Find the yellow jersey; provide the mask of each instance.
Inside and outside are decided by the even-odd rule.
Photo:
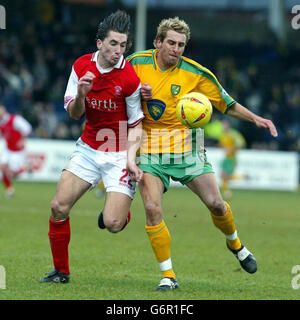
[[[147,83],[152,87],[152,99],[148,101],[142,101],[145,118],[143,120],[143,127],[144,133],[140,151],[143,153],[180,153],[192,151],[194,147],[193,143],[195,136],[195,131],[203,129],[189,130],[178,121],[176,114],[176,106],[180,98],[184,95],[190,92],[199,92],[207,96],[213,106],[223,113],[231,106],[235,103],[234,99],[226,93],[213,73],[206,68],[194,61],[185,57],[181,57],[176,65],[166,70],[159,69],[156,57],[157,49],[153,49],[134,53],[127,58],[140,79],[142,84]]]
[[[219,139],[219,143],[226,151],[226,156],[229,157],[234,158],[236,155],[237,150],[245,147],[246,143],[245,139],[241,133],[234,129],[230,129],[230,130],[224,132]]]

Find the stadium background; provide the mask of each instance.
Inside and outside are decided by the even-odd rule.
[[[300,152],[300,36],[300,29],[293,29],[291,22],[295,16],[292,12],[292,7],[297,5],[297,1],[264,0],[260,1],[248,0],[180,1],[157,0],[140,1],[126,0],[120,1],[102,0],[44,0],[10,1],[6,0],[0,3],[6,9],[6,29],[0,31],[0,98],[10,112],[22,114],[34,127],[30,139],[49,139],[58,145],[63,141],[73,142],[81,135],[82,123],[71,120],[63,108],[63,97],[72,64],[77,57],[88,52],[95,51],[95,36],[98,22],[108,14],[117,9],[124,9],[131,15],[133,24],[134,45],[129,54],[137,49],[151,48],[158,22],[165,17],[178,16],[186,20],[191,28],[192,36],[185,53],[214,72],[226,90],[237,100],[255,112],[274,121],[279,133],[277,140],[272,139],[268,132],[256,128],[251,124],[230,119],[233,127],[241,131],[247,140],[247,149],[260,151]],[[11,219],[16,222],[15,227],[20,223],[17,217],[26,204],[30,207],[29,197],[34,191],[25,184],[20,183],[19,187],[24,194],[10,203],[0,200],[0,212],[12,214],[2,219]],[[48,204],[55,191],[55,186],[49,188],[37,184],[41,199],[46,202],[40,204],[40,208],[49,208]],[[290,226],[295,225],[296,209],[299,205],[298,194],[291,195],[292,199],[279,202],[289,201],[290,207]],[[252,201],[258,200],[257,205],[267,199],[280,198],[278,193],[271,194],[257,193]],[[146,2],[146,16],[137,17],[136,14]],[[28,211],[37,222],[44,223],[36,215],[35,208]],[[247,196],[243,193],[237,193],[242,207]],[[7,295],[7,299],[19,298],[17,291]],[[46,228],[40,238],[47,247]],[[207,140],[206,145],[213,148],[217,146],[215,141]],[[14,245],[6,243],[7,253],[14,250]],[[253,292],[244,298],[264,297]],[[214,110],[213,120],[220,118],[218,111]],[[145,30],[145,39],[138,34],[138,30]],[[288,274],[291,266],[298,263],[290,258]],[[29,298],[39,299],[41,296],[33,294]],[[10,262],[1,262],[7,269]],[[197,299],[197,295],[190,294],[191,299]],[[293,230],[289,229],[292,244]],[[280,296],[279,291],[274,293],[275,298]],[[138,209],[142,212],[138,196]],[[47,260],[42,253],[39,259]],[[270,230],[270,235],[280,229]],[[15,205],[14,214],[9,213]],[[96,203],[90,198],[91,206]],[[34,199],[36,206],[40,199]],[[278,212],[278,226],[281,223]],[[175,194],[184,197],[185,193]],[[238,292],[233,297],[240,297]],[[111,297],[108,293],[106,299]]]
[[[232,0],[212,1],[162,1],[146,0],[134,1],[90,0],[86,1],[74,0],[28,0],[25,5],[23,1],[2,1],[7,13],[6,30],[1,30],[0,67],[0,98],[9,111],[21,113],[34,126],[30,138],[74,141],[81,135],[82,122],[72,120],[63,108],[63,97],[71,67],[76,58],[85,53],[95,51],[95,35],[98,23],[105,16],[118,8],[127,10],[132,17],[132,27],[134,44],[129,53],[134,51],[153,47],[153,40],[158,22],[164,17],[179,15],[191,25],[192,36],[185,53],[215,73],[221,84],[235,99],[259,115],[272,119],[276,126],[279,134],[277,139],[273,139],[267,131],[256,128],[253,124],[239,121],[228,117],[232,126],[245,136],[248,150],[266,150],[296,152],[300,152],[300,91],[299,87],[300,75],[299,51],[300,49],[299,30],[292,27],[292,19],[296,16],[291,12],[297,1],[269,0],[259,1],[236,1]],[[21,175],[20,180],[43,179],[37,169],[43,155],[31,154],[28,160],[34,168],[35,176]],[[50,168],[49,181],[57,180],[61,167],[55,167],[59,169],[54,175],[55,168]],[[297,163],[289,174],[299,181],[299,167]],[[206,138],[206,147],[217,147],[217,141]],[[288,180],[287,175],[269,180],[269,186],[276,179],[279,187],[282,179]],[[220,114],[215,108],[212,121],[220,118]],[[242,187],[243,181],[230,183],[234,186]],[[290,160],[294,163],[298,161],[295,153]],[[213,163],[218,171],[221,160]],[[261,175],[251,179],[264,180]],[[279,164],[280,155],[273,162]],[[292,190],[297,188],[294,180]],[[274,166],[271,162],[267,167]],[[243,171],[248,169],[244,166]]]
[[[145,47],[151,49],[157,23],[164,17],[178,15],[186,20],[191,26],[192,38],[184,54],[195,59],[215,73],[228,92],[239,101],[261,115],[271,118],[277,126],[279,137],[275,142],[267,132],[254,128],[253,125],[237,121],[234,125],[246,136],[249,148],[280,150],[288,151],[293,150],[300,151],[299,129],[300,91],[299,93],[300,69],[299,55],[300,45],[299,30],[294,30],[291,26],[292,13],[290,8],[298,1],[280,1],[287,4],[284,12],[286,35],[278,34],[271,29],[269,24],[268,1],[198,1],[184,1],[184,8],[178,5],[183,1],[148,1]],[[7,30],[1,30],[0,69],[0,91],[1,99],[10,112],[21,112],[31,123],[34,129],[32,137],[38,137],[56,139],[75,139],[79,136],[81,129],[79,124],[70,120],[62,107],[63,96],[72,64],[78,56],[95,50],[95,36],[97,25],[103,17],[117,8],[126,8],[133,18],[133,35],[136,27],[135,12],[135,1],[71,1],[29,0],[25,1],[1,1],[7,12]]]

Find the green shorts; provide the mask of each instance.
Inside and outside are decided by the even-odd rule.
[[[225,158],[222,162],[221,167],[222,165],[222,169],[226,174],[231,175],[232,175],[236,166],[236,159],[234,158]]]
[[[205,153],[201,153],[201,156],[197,153],[188,152],[183,154],[141,154],[139,164],[140,169],[155,176],[158,176],[162,181],[164,185],[164,193],[168,190],[170,182],[170,178],[175,181],[179,181],[181,184],[185,185],[196,177],[206,173],[212,173],[214,172],[210,163],[207,161]]]

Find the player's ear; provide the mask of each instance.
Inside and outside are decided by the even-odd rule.
[[[160,39],[161,38],[157,38],[155,44],[156,44],[156,48],[159,49],[161,48],[162,43]]]
[[[98,38],[96,44],[98,49],[100,50],[102,47],[102,41],[99,39]]]

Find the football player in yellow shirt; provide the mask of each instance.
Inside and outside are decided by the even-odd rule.
[[[223,113],[239,119],[252,122],[258,127],[269,129],[273,137],[277,137],[277,131],[272,121],[265,119],[254,114],[230,97],[222,87],[212,72],[194,61],[182,56],[190,36],[190,30],[188,25],[177,17],[162,20],[157,29],[157,34],[154,41],[155,49],[136,53],[128,57],[128,61],[132,64],[142,84],[143,111],[145,115],[143,122],[144,136],[141,147],[141,162],[140,167],[144,173],[143,178],[139,185],[140,192],[143,200],[146,214],[146,224],[145,228],[148,235],[162,274],[162,278],[156,290],[171,290],[179,287],[172,264],[170,249],[171,236],[162,215],[162,195],[168,189],[170,178],[184,184],[194,192],[204,203],[210,212],[214,225],[224,233],[228,249],[235,255],[244,270],[250,273],[257,272],[257,263],[254,257],[241,242],[238,236],[230,205],[222,199],[211,165],[207,161],[200,137],[200,152],[197,148],[196,130],[192,130],[190,138],[191,143],[184,144],[184,126],[180,124],[176,116],[176,104],[185,93],[197,91],[207,96],[214,106]],[[195,170],[190,170],[191,163],[189,156],[194,159]],[[163,157],[167,156],[166,162]]]
[[[222,161],[221,166],[222,171],[221,172],[221,178],[222,180],[221,189],[223,197],[228,200],[232,197],[232,192],[228,184],[230,180],[235,180],[247,178],[243,175],[239,175],[235,174],[235,169],[237,165],[237,151],[246,146],[246,142],[243,136],[240,132],[235,129],[231,128],[229,121],[227,119],[222,121],[223,132],[219,138],[219,145],[223,148],[225,155]]]

